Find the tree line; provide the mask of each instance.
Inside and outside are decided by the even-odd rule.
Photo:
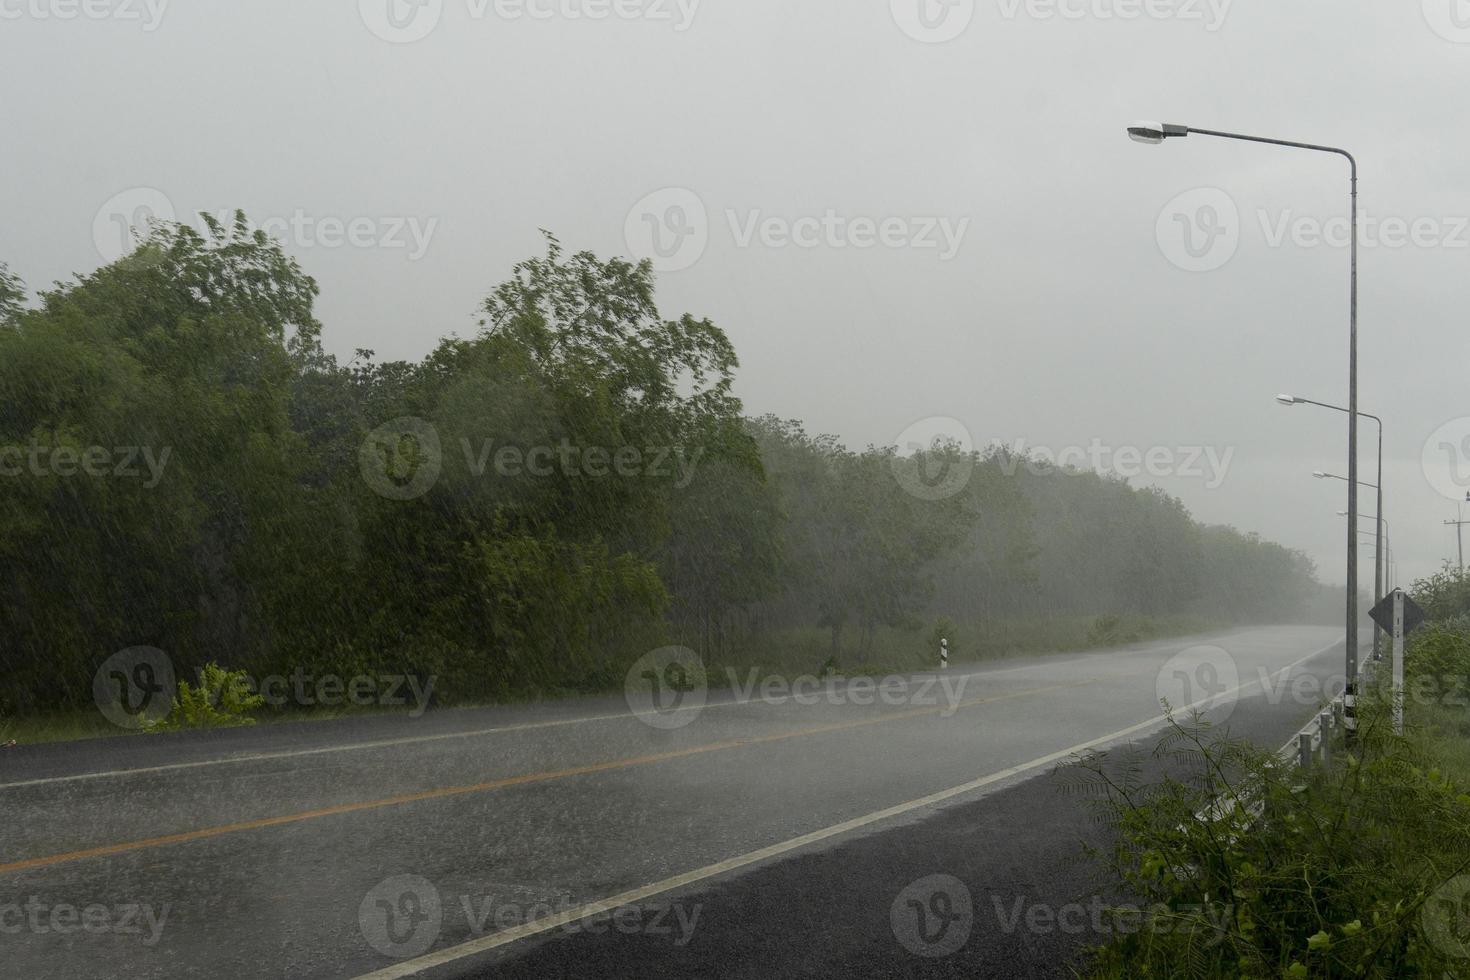
[[[916,629],[940,616],[966,621],[1071,614],[1197,612],[1232,620],[1288,618],[1318,586],[1304,555],[1227,527],[1200,526],[1175,498],[1095,474],[1017,466],[1004,449],[975,452],[942,442],[905,455],[894,448],[851,449],[792,420],[747,416],[731,389],[739,360],[726,334],[707,319],[659,314],[650,265],[565,251],[554,237],[485,297],[473,337],[445,337],[421,362],[380,361],[367,349],[344,361],[327,353],[313,308],[319,287],[279,245],[236,216],[234,223],[155,224],[128,256],[31,297],[0,265],[0,668],[6,673],[0,711],[24,713],[85,705],[97,665],[119,649],[146,644],[166,651],[184,677],[210,661],[256,673],[436,675],[448,700],[496,699],[616,686],[637,656],[672,641],[710,651],[795,629],[822,629],[834,656],[864,658],[883,628]],[[943,494],[926,489],[959,473]]]

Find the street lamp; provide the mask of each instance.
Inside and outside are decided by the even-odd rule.
[[[1144,144],[1159,144],[1167,139],[1199,135],[1329,153],[1346,158],[1350,172],[1350,292],[1348,394],[1348,525],[1346,537],[1347,586],[1346,590],[1345,645],[1347,694],[1355,695],[1357,668],[1357,564],[1356,556],[1358,467],[1357,462],[1357,369],[1358,269],[1357,168],[1355,158],[1343,148],[1253,136],[1149,121],[1133,123],[1127,129],[1130,139]]]
[[[1347,482],[1355,482],[1361,485],[1376,489],[1379,488],[1377,484],[1364,481],[1352,481],[1347,477],[1319,470],[1312,473],[1315,478],[1322,479],[1334,479]]]
[[[1366,412],[1357,412],[1358,416],[1371,419],[1378,425],[1377,484],[1373,485],[1376,491],[1377,503],[1377,543],[1381,545],[1385,523],[1383,519],[1383,427],[1381,418]],[[1386,561],[1381,556],[1383,548],[1378,547],[1379,557],[1375,557],[1375,590],[1374,601],[1375,607],[1383,598],[1387,577]],[[1349,410],[1341,406],[1286,394],[1277,394],[1275,400],[1284,405],[1307,404],[1347,414]],[[1373,628],[1373,655],[1375,660],[1381,657],[1380,642],[1381,628]],[[1356,457],[1356,444],[1354,444],[1354,457]],[[1355,504],[1350,501],[1350,509]]]
[[[1393,553],[1391,538],[1388,532],[1389,521],[1383,519],[1379,528],[1381,532],[1381,547],[1375,538],[1375,554],[1383,556],[1378,561],[1382,584],[1379,590],[1378,601],[1391,592],[1395,584],[1395,580],[1392,575]],[[1375,628],[1374,639],[1374,659],[1381,659],[1379,640],[1383,633],[1380,628]],[[1359,514],[1359,518],[1367,520],[1373,519],[1368,515]],[[1346,516],[1347,511],[1338,511],[1338,516]]]

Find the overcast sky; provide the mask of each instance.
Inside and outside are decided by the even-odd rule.
[[[552,230],[568,248],[655,257],[663,313],[708,315],[729,333],[742,359],[738,388],[748,412],[798,418],[859,448],[952,418],[974,442],[1080,451],[1181,497],[1199,519],[1251,529],[1311,554],[1326,581],[1343,580],[1345,482],[1312,479],[1313,469],[1345,472],[1346,415],[1272,400],[1279,391],[1343,405],[1347,396],[1347,166],[1339,157],[1194,136],[1151,147],[1128,141],[1124,126],[1141,118],[1348,147],[1359,158],[1366,241],[1361,258],[1361,408],[1386,418],[1386,517],[1404,583],[1455,556],[1453,499],[1470,429],[1466,312],[1470,307],[1470,189],[1463,93],[1470,62],[1470,18],[1456,19],[1456,0],[1413,3],[1144,0],[386,0],[195,2],[152,0],[0,0],[0,119],[7,179],[0,183],[0,260],[38,287],[116,256],[123,222],[147,213],[240,208],[281,236],[323,288],[319,309],[329,350],[418,359],[447,333],[472,334],[476,303]],[[1363,439],[1363,479],[1373,479],[1373,426]]]

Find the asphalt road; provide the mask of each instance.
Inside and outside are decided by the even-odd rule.
[[[1081,841],[1100,833],[1085,807],[1059,790],[1057,767],[1083,750],[1145,745],[1163,725],[1159,700],[1205,708],[1211,720],[1274,748],[1338,689],[1342,642],[1330,627],[1262,628],[884,680],[815,683],[790,691],[758,686],[745,697],[722,690],[635,713],[624,698],[160,736],[14,748],[0,752],[0,961],[6,974],[29,977],[364,977],[1065,976],[1079,949],[1099,941],[1095,871],[1077,860]]]

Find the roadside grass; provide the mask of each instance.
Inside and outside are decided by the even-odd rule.
[[[23,744],[69,741],[133,734],[112,724],[97,710],[73,710],[32,716],[16,717],[0,716],[0,747],[12,741]]]
[[[1088,791],[1117,835],[1115,847],[1091,852],[1112,879],[1105,888],[1137,897],[1132,906],[1116,908],[1110,937],[1095,951],[1088,976],[1100,980],[1187,976],[1215,980],[1324,977],[1435,978],[1464,975],[1464,912],[1454,907],[1461,883],[1470,881],[1470,799],[1466,787],[1438,769],[1419,738],[1392,736],[1385,703],[1373,696],[1359,702],[1360,739],[1355,753],[1338,752],[1333,763],[1305,773],[1242,741],[1216,737],[1195,725],[1176,724],[1160,743],[1159,753],[1183,764],[1189,775],[1146,784],[1092,759],[1076,784]],[[1196,814],[1217,801],[1262,804],[1259,817],[1228,806],[1219,819],[1197,819]]]
[[[1116,929],[1093,950],[1088,975],[1094,980],[1186,976],[1215,980],[1287,977],[1470,977],[1470,711],[1463,688],[1470,682],[1470,620],[1434,622],[1412,638],[1406,660],[1405,735],[1392,735],[1388,670],[1380,671],[1371,689],[1359,691],[1359,739],[1351,752],[1339,745],[1329,766],[1318,762],[1309,773],[1278,762],[1272,754],[1193,725],[1174,724],[1155,754],[1173,759],[1183,774],[1148,784],[1124,763],[1105,766],[1101,757],[1086,759],[1072,788],[1091,799],[1117,837],[1111,849],[1087,851],[1104,872],[1103,893],[1124,892],[1150,913]],[[1218,820],[1195,817],[1218,803]],[[1260,804],[1252,817],[1240,803]]]
[[[1192,616],[1054,616],[1046,619],[999,619],[980,624],[929,624],[908,629],[885,627],[875,631],[868,654],[859,654],[853,636],[845,636],[842,652],[833,658],[830,631],[821,628],[789,629],[752,637],[705,656],[710,687],[718,689],[749,682],[750,678],[817,676],[883,676],[936,669],[938,662],[937,629],[948,637],[951,667],[1009,658],[1110,648],[1137,642],[1203,633],[1224,628],[1226,624]],[[143,732],[116,727],[95,710],[78,709],[30,716],[0,716],[0,753],[6,743],[30,744],[137,735]],[[250,713],[251,718],[263,725],[290,724],[408,713],[410,706],[344,705],[268,707]],[[522,697],[487,703],[454,701],[454,708],[478,708],[600,696],[594,691],[529,691]],[[691,637],[671,640],[698,649]],[[602,690],[603,697],[621,689]]]
[[[0,717],[0,754],[8,742],[15,741],[18,745],[76,741],[88,739],[129,737],[150,734],[140,729],[127,729],[114,725],[96,710],[77,709],[29,716]],[[263,726],[314,723],[341,719],[405,714],[414,709],[404,706],[360,705],[345,704],[329,706],[318,705],[307,708],[264,709],[251,716],[256,723]],[[159,732],[185,730],[187,725],[158,728]],[[477,707],[476,704],[457,707]]]
[[[1406,710],[1406,724],[1411,727],[1426,756],[1449,778],[1470,793],[1470,708],[1436,705],[1409,706]]]

